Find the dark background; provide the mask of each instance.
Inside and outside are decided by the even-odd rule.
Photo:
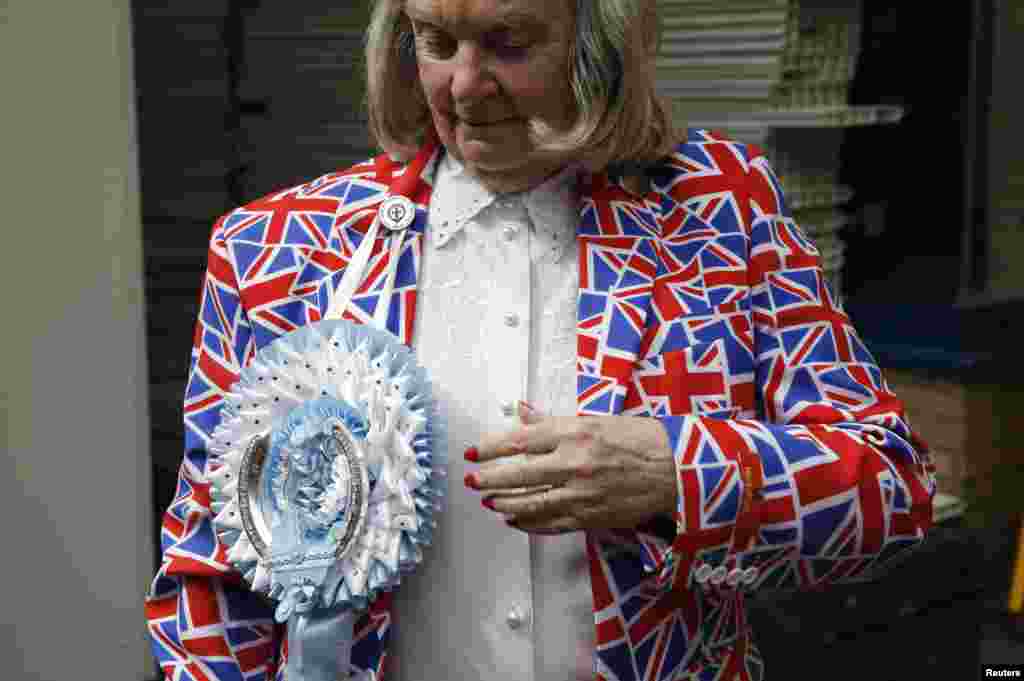
[[[854,206],[883,203],[885,231],[875,238],[865,236],[862,224],[843,233],[849,249],[843,289],[850,299],[953,305],[960,285],[964,200],[966,132],[968,105],[970,35],[972,11],[970,2],[953,2],[927,14],[927,28],[920,3],[892,3],[870,0],[865,5],[863,50],[852,87],[851,105],[892,104],[904,107],[904,119],[896,125],[848,129],[841,153],[841,180],[855,189]],[[927,42],[911,37],[926,30]]]

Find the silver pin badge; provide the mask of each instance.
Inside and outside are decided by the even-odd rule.
[[[405,229],[411,225],[415,218],[415,206],[411,200],[403,196],[392,196],[384,201],[379,210],[379,216],[382,224],[391,231],[399,231]]]

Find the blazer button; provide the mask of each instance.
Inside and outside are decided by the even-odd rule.
[[[510,401],[506,401],[501,404],[501,410],[504,415],[510,417],[514,415],[515,411],[515,404]]]
[[[521,608],[517,606],[509,610],[506,619],[506,621],[510,629],[516,630],[520,629],[524,624],[525,616]]]
[[[711,583],[715,585],[719,585],[723,582],[727,575],[727,570],[724,566],[720,565],[712,571],[710,578]]]

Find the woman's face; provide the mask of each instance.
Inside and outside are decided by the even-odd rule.
[[[472,172],[480,176],[526,176],[552,164],[550,158],[540,159],[531,153],[527,124],[531,119],[540,120],[557,129],[567,129],[575,114],[568,82],[568,61],[574,18],[570,0],[406,0],[406,13],[412,21],[420,79],[441,143]]]

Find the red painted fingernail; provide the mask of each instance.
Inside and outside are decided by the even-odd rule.
[[[483,497],[481,500],[482,506],[492,511],[496,510],[494,505],[493,498],[489,497]]]
[[[464,485],[475,490],[480,490],[479,482],[475,473],[467,473],[464,478]]]
[[[466,449],[464,453],[464,457],[467,461],[476,462],[478,461],[479,457],[478,449],[474,446]]]

